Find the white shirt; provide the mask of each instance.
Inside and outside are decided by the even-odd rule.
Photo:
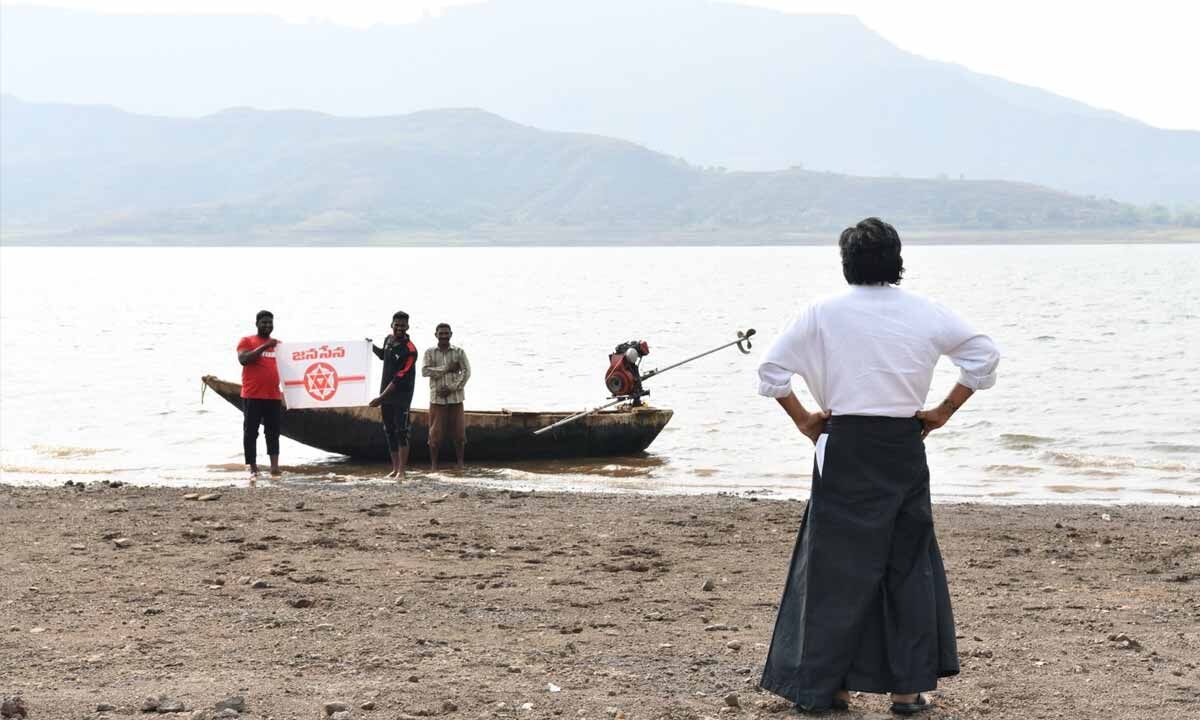
[[[838,415],[861,415],[911,417],[924,406],[938,359],[945,354],[961,369],[959,383],[974,390],[990,388],[995,382],[1000,353],[991,339],[974,331],[963,319],[939,304],[894,286],[851,286],[846,292],[812,303],[795,318],[765,352],[758,370],[760,395],[785,398],[791,391],[791,375],[801,375],[819,407]]]

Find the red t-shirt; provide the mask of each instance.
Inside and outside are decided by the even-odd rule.
[[[241,398],[281,400],[280,381],[276,363],[276,353],[274,348],[263,352],[259,357],[242,366],[242,383]],[[255,335],[240,338],[237,347],[237,353],[254,350],[268,340]]]

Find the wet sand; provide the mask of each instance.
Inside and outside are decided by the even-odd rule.
[[[139,715],[145,697],[166,695],[194,711],[236,694],[245,697],[244,718],[319,718],[324,702],[347,702],[354,718],[783,718],[792,716],[787,702],[756,689],[803,503],[722,496],[649,497],[506,492],[421,481],[401,486],[223,489],[215,499],[187,498],[208,491],[91,485],[85,489],[0,487],[0,573],[0,695],[21,695],[32,719]],[[1200,708],[1200,507],[1157,507],[940,505],[935,511],[958,623],[963,671],[933,694],[936,718],[1198,718]],[[863,694],[839,718],[889,718],[884,697]],[[97,713],[100,702],[117,710]]]

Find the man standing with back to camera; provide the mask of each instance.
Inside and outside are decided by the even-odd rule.
[[[937,687],[938,678],[959,673],[954,624],[946,576],[934,531],[924,437],[944,424],[975,391],[993,386],[999,357],[995,344],[945,307],[897,288],[904,271],[900,240],[893,226],[871,217],[842,232],[839,243],[843,273],[850,289],[806,306],[766,351],[759,369],[759,393],[776,399],[799,431],[816,444],[811,495],[804,513],[760,686],[792,701],[802,713],[848,708],[849,692],[892,693],[891,712],[910,716],[932,707],[920,693]],[[960,369],[959,381],[935,409],[922,411],[939,357],[944,354]],[[793,374],[802,376],[818,408],[806,410],[791,390]]]
[[[241,338],[237,346],[238,360],[242,367],[242,381],[241,394],[244,417],[243,433],[244,457],[252,481],[258,477],[259,471],[256,460],[256,446],[259,425],[263,426],[270,463],[270,475],[279,477],[279,441],[283,399],[276,362],[275,346],[280,342],[271,336],[273,329],[273,313],[264,309],[256,314],[256,334]]]

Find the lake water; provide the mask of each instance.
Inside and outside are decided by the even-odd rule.
[[[211,392],[202,404],[200,376],[210,373],[236,381],[240,376],[233,348],[261,307],[276,312],[276,336],[288,341],[384,337],[393,310],[412,314],[412,336],[421,349],[433,343],[434,324],[447,320],[473,363],[467,409],[583,409],[603,402],[606,355],[621,340],[646,338],[653,349],[642,368],[660,367],[733,339],[737,329],[758,328],[761,348],[806,299],[843,288],[836,246],[824,247],[578,248],[0,248],[0,463],[3,483],[60,484],[68,479],[201,486],[242,483],[239,412]],[[996,387],[977,395],[928,442],[935,497],[940,500],[1200,503],[1200,246],[1192,245],[908,246],[904,287],[943,300],[996,340],[1004,355]],[[518,487],[621,491],[757,493],[774,497],[806,496],[813,452],[773,401],[756,395],[755,359],[730,348],[648,382],[652,403],[676,410],[672,421],[643,457],[562,463],[532,462],[510,467],[476,465],[444,479]],[[288,482],[370,481],[384,470],[347,462],[285,439],[281,449]],[[929,399],[937,403],[955,381],[956,370],[944,359]],[[420,380],[413,404],[426,404],[429,393]]]

